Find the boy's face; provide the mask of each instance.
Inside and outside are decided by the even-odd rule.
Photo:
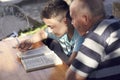
[[[47,19],[48,18],[43,18],[44,23],[48,26],[57,37],[61,37],[62,36],[66,33],[67,33],[67,25],[65,23],[64,19],[60,21],[56,20],[58,19],[53,18]]]

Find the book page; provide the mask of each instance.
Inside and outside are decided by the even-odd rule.
[[[40,47],[35,49],[29,50],[25,52],[18,52],[17,55],[18,57],[24,59],[22,58],[27,58],[36,56],[45,55],[49,54],[51,51],[47,46],[44,45]]]
[[[51,54],[45,55],[37,56],[29,58],[21,59],[21,61],[24,67],[27,72],[30,71],[41,69],[47,68],[50,67],[57,65],[59,65],[63,63],[61,59],[53,52],[49,53]]]
[[[58,57],[56,53],[53,53],[55,52],[51,50],[45,45],[44,45],[40,47],[35,49],[29,50],[23,53],[21,52],[17,53],[17,54],[21,60],[22,64],[24,68],[27,72],[35,70],[42,69],[50,67],[61,64],[63,63],[61,59]]]

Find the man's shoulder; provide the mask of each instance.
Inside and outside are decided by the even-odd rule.
[[[99,35],[101,35],[106,31],[108,31],[111,29],[117,29],[115,28],[120,29],[120,20],[116,19],[112,18],[114,19],[105,19],[100,23],[98,24],[96,28],[93,32]],[[109,29],[109,30],[108,30],[108,29]]]
[[[116,35],[120,33],[117,32],[120,30],[120,24],[119,20],[115,19],[105,19],[97,25],[95,27],[93,30],[89,31],[87,35],[86,34],[86,38],[92,39],[94,41],[102,45],[106,46],[107,45],[106,40],[108,40],[111,35],[116,34]]]

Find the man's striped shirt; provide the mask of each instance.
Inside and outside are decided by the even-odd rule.
[[[80,51],[79,51],[77,56],[70,67],[72,70],[76,72],[81,76],[88,78],[87,80],[120,80],[120,48],[120,22],[118,20],[112,19],[105,19],[97,25],[92,28],[88,33],[85,39],[85,40],[80,48]]]

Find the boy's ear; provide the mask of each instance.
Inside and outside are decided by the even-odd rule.
[[[67,18],[63,18],[63,21],[66,25],[68,23],[68,19]]]

